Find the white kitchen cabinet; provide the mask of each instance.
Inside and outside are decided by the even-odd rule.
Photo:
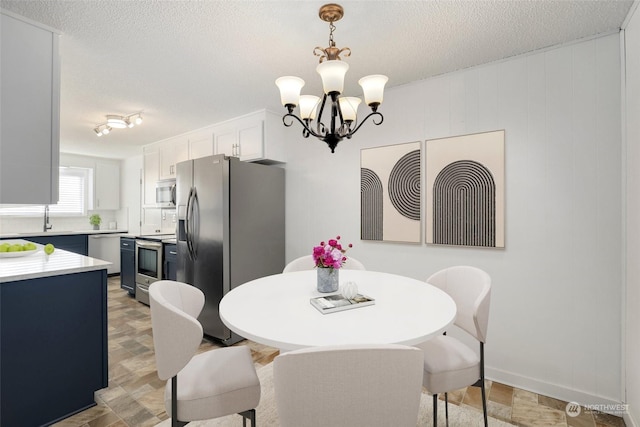
[[[201,130],[193,132],[188,135],[189,145],[189,159],[195,159],[212,155],[214,151],[213,148],[213,128],[206,128]]]
[[[281,120],[281,116],[266,110],[256,112],[220,123],[213,127],[214,153],[237,157],[244,161],[285,162],[284,149],[284,126]]]
[[[120,168],[118,164],[105,162],[96,162],[94,178],[95,177],[94,209],[105,210],[116,210],[120,208]]]
[[[158,144],[151,145],[153,146],[144,147],[143,154],[143,206],[156,206],[156,185],[160,175],[159,173],[160,169],[160,156]]]
[[[19,16],[3,10],[1,14],[0,33],[0,112],[0,204],[55,204],[58,200],[59,183],[60,67],[58,49],[59,35],[53,30]]]
[[[160,158],[160,171],[159,178],[161,179],[176,178],[176,164],[189,159],[189,139],[182,135],[181,137],[171,138],[160,143],[160,150],[159,154]]]

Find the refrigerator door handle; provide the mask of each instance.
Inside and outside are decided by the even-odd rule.
[[[194,259],[192,245],[192,235],[191,226],[193,203],[193,195],[194,189],[192,186],[188,196],[187,203],[185,219],[185,227],[186,241],[188,252],[189,258],[193,261]]]
[[[191,206],[190,229],[190,241],[193,260],[197,260],[198,254],[199,232],[199,202],[198,197],[197,190],[194,186]]]

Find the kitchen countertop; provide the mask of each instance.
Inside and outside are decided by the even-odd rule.
[[[105,234],[122,233],[126,233],[129,231],[125,229],[108,230],[110,229],[98,230],[90,229],[86,230],[71,231],[67,230],[60,231],[56,230],[52,230],[45,232],[42,231],[38,232],[8,233],[0,234],[0,239],[9,238],[22,238],[26,237],[47,236],[74,235],[84,235]]]
[[[47,255],[41,250],[34,254],[22,257],[6,258],[0,258],[0,282],[8,282],[53,276],[84,272],[105,269],[113,263],[81,255],[60,249],[56,249],[51,255]]]
[[[176,238],[174,233],[160,233],[158,234],[143,234],[145,235],[126,234],[121,237],[129,237],[127,238],[146,240],[153,241],[170,244],[176,244]]]

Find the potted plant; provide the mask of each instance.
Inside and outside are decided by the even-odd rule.
[[[317,270],[317,288],[319,292],[334,292],[338,290],[339,284],[339,270],[347,260],[345,254],[347,249],[343,248],[339,241],[341,236],[338,236],[334,239],[330,239],[327,243],[323,242],[313,248],[312,256]],[[348,247],[351,248],[353,244],[349,244]]]
[[[96,230],[100,230],[101,218],[99,214],[92,214],[89,219],[90,224],[93,225],[93,229]]]

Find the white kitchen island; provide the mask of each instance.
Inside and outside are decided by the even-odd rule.
[[[107,268],[111,263],[59,249],[47,256],[40,247],[37,253],[17,258],[0,258],[0,344],[2,351],[0,385],[1,408],[0,413],[0,425],[18,425],[31,426],[48,425],[94,405],[94,391],[108,386],[107,307]]]

